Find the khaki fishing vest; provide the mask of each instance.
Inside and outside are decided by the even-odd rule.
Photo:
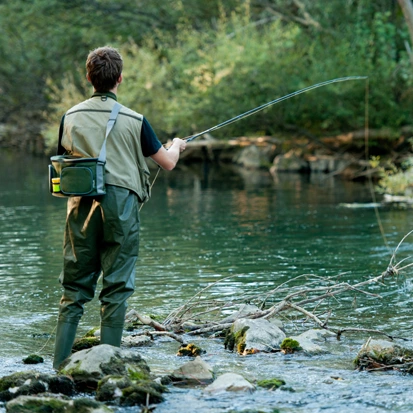
[[[107,139],[107,156],[105,168],[105,174],[106,184],[127,188],[135,192],[142,203],[150,197],[149,170],[142,152],[140,139],[143,116],[126,107],[122,106],[114,126]],[[62,145],[70,155],[86,157],[98,157],[101,148],[105,137],[106,125],[111,111],[116,101],[110,97],[102,96],[95,96],[71,108],[65,115],[62,139]]]

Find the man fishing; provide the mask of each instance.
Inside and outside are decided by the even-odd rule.
[[[140,222],[139,217],[139,205],[149,198],[149,171],[144,157],[151,157],[162,169],[171,170],[175,167],[187,142],[176,137],[168,150],[163,147],[146,118],[142,115],[122,105],[107,142],[107,159],[105,167],[106,185],[106,195],[98,197],[69,197],[68,202],[64,241],[64,257],[63,270],[59,279],[64,289],[59,308],[53,367],[57,369],[71,353],[78,324],[83,314],[85,303],[91,301],[94,296],[98,278],[102,273],[102,288],[99,298],[101,305],[101,323],[100,327],[101,343],[120,347],[128,298],[134,293],[135,277],[135,267],[138,255]],[[104,141],[106,124],[112,109],[117,101],[117,90],[122,81],[123,59],[116,49],[107,46],[96,49],[89,53],[86,63],[87,78],[95,90],[91,98],[80,103],[67,111],[62,120],[59,133],[59,150],[65,150],[68,154],[86,157],[96,157]]]

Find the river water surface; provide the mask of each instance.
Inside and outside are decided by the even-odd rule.
[[[154,186],[152,199],[141,211],[141,241],[135,293],[129,301],[129,307],[143,313],[164,317],[206,287],[220,280],[208,292],[212,298],[229,300],[250,294],[264,294],[284,282],[304,274],[331,277],[339,274],[351,284],[380,275],[387,268],[392,252],[412,227],[413,212],[409,209],[384,207],[374,208],[368,186],[362,183],[346,182],[324,175],[303,176],[284,174],[274,177],[265,172],[237,171],[202,165],[161,173]],[[38,352],[45,358],[45,364],[35,366],[36,370],[51,372],[51,360],[58,303],[61,292],[58,280],[62,262],[61,253],[66,201],[50,196],[47,185],[47,160],[0,152],[0,376],[30,368],[20,362],[26,355]],[[320,356],[265,354],[242,357],[224,350],[222,341],[216,339],[190,338],[208,351],[203,357],[213,368],[215,373],[238,372],[251,381],[275,377],[286,381],[286,389],[274,391],[258,390],[253,394],[209,396],[200,389],[172,389],[156,412],[192,412],[202,413],[255,411],[270,412],[344,412],[353,411],[376,412],[413,412],[413,377],[395,373],[368,373],[354,371],[352,361],[368,335],[343,335],[342,341],[329,343],[331,354]],[[412,269],[382,285],[370,286],[369,291],[381,295],[381,299],[359,295],[356,303],[345,299],[332,306],[331,323],[335,325],[380,329],[391,335],[412,339]],[[187,361],[175,356],[179,343],[164,339],[149,348],[139,350],[155,374],[167,374]],[[79,329],[79,336],[99,324],[99,304],[95,299],[87,307]],[[294,334],[313,326],[297,315],[283,320],[289,333]],[[412,238],[408,237],[398,249],[398,261],[412,254]],[[134,408],[118,410],[122,412],[138,411]],[[380,230],[378,216],[382,224],[384,237]]]

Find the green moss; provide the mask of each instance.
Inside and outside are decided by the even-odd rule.
[[[245,349],[246,345],[246,332],[249,328],[249,326],[244,326],[243,328],[235,333],[230,330],[227,332],[226,337],[224,343],[225,348],[226,348],[231,351],[232,351],[236,348],[237,352],[240,354],[244,354]]]
[[[132,380],[138,381],[140,380],[144,380],[149,378],[149,376],[147,373],[147,372],[140,370],[141,371],[137,371],[130,369],[128,369],[128,377]]]
[[[70,413],[70,409],[68,409],[68,403],[62,400],[54,399],[33,398],[33,399],[25,401],[24,405],[16,404],[9,405],[7,409],[7,413]]]
[[[96,327],[92,329],[87,332],[84,337],[95,337],[96,330],[97,331],[101,329],[98,327]]]
[[[98,338],[93,336],[85,337],[87,336],[84,337],[76,340],[72,348],[73,353],[74,352],[84,350],[96,346],[100,344],[100,338]]]
[[[224,344],[224,348],[229,350],[232,351],[233,351],[235,343],[235,339],[234,335],[231,330],[231,329],[227,328],[229,329],[225,329],[225,335]]]
[[[73,409],[73,413],[89,413],[91,408],[95,409],[103,406],[102,405],[102,404],[90,399],[84,398],[80,398],[82,399],[76,399],[74,400]]]
[[[285,385],[285,381],[284,381],[280,379],[275,378],[271,379],[267,379],[263,380],[257,382],[257,386],[265,388],[271,390],[276,389],[282,386],[283,385]]]
[[[234,335],[235,337],[235,342],[237,346],[237,351],[239,354],[243,354],[245,350],[246,346],[246,332],[249,328],[250,327],[246,326],[244,327]]]
[[[127,364],[124,360],[112,358],[108,363],[102,363],[101,368],[102,372],[106,375],[123,375],[127,374],[129,375],[135,372],[134,374],[141,375],[142,378],[149,378],[150,370],[144,359],[143,359],[138,355],[136,355],[131,363],[135,366],[133,368],[129,367],[126,371]]]
[[[67,370],[64,366],[65,366],[63,363],[63,368],[59,371],[60,374],[67,375],[67,376],[75,378],[76,380],[77,381],[85,375],[85,373],[81,368],[81,363],[79,362],[77,362],[75,366],[68,369]]]
[[[24,364],[36,364],[43,363],[44,361],[44,359],[42,357],[35,354],[31,354],[33,355],[30,355],[24,359],[22,360]]]
[[[204,350],[192,343],[189,343],[189,344],[181,346],[178,351],[177,356],[188,356],[195,357],[200,355],[205,352]]]
[[[122,396],[120,402],[120,404],[124,406],[141,405],[146,405],[149,400],[149,404],[158,403],[162,402],[164,399],[161,393],[167,390],[165,387],[157,383],[149,381],[140,381],[139,383],[135,383],[132,385],[122,390]]]
[[[301,350],[301,348],[299,342],[291,338],[285,338],[282,342],[280,346],[281,349],[284,353],[289,354],[293,353],[297,351]]]
[[[33,372],[19,372],[11,375],[2,377],[0,380],[0,392],[7,391],[10,387],[14,387],[19,386],[25,382],[28,378],[32,378],[35,373]]]

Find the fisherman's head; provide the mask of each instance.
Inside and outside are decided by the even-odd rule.
[[[86,62],[87,78],[93,86],[96,92],[107,92],[111,90],[122,81],[122,75],[123,61],[119,52],[115,49],[108,46],[104,46],[91,51],[89,54]]]

